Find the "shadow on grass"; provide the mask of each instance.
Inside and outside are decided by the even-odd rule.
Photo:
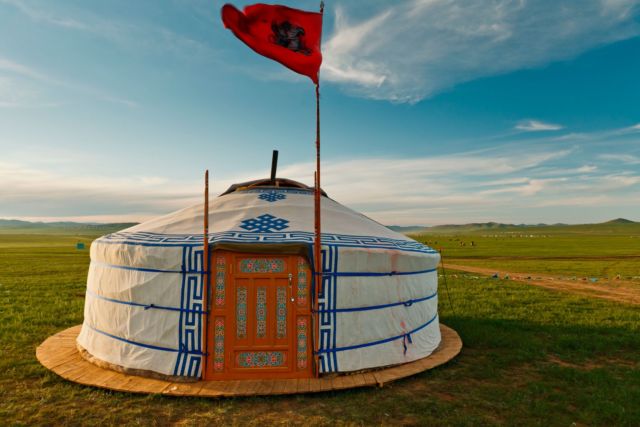
[[[442,321],[457,330],[465,343],[462,353],[448,364],[427,372],[377,388],[367,388],[306,395],[212,399],[129,394],[100,390],[69,383],[47,372],[40,385],[43,394],[51,396],[34,416],[58,419],[60,407],[67,407],[87,422],[95,420],[95,413],[110,415],[100,420],[110,423],[138,420],[145,424],[144,412],[171,422],[187,423],[218,422],[255,425],[278,423],[306,425],[323,425],[337,422],[363,424],[415,424],[462,425],[495,424],[529,425],[533,424],[568,425],[574,422],[595,425],[636,425],[640,417],[640,374],[638,370],[640,343],[632,334],[613,327],[597,327],[564,325],[546,325],[525,320],[485,319],[463,316],[448,316]],[[118,408],[117,414],[110,410],[114,407]]]

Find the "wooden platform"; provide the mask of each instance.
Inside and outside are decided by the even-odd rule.
[[[187,396],[217,397],[231,396],[271,395],[318,392],[368,386],[381,386],[385,383],[406,377],[441,365],[454,358],[462,349],[462,342],[458,334],[453,329],[441,324],[442,343],[432,355],[416,361],[383,369],[361,373],[306,379],[274,380],[201,381],[189,383],[179,383],[124,374],[108,369],[100,368],[81,357],[76,347],[76,338],[80,330],[81,324],[62,331],[46,339],[36,350],[36,356],[42,365],[64,378],[80,384],[127,392]]]

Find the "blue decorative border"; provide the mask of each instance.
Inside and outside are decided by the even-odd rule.
[[[199,377],[202,364],[202,320],[204,279],[203,270],[203,250],[188,246],[183,248],[182,259],[182,271],[180,313],[178,328],[179,351],[174,370],[174,375]]]
[[[338,372],[338,367],[337,356],[335,352],[326,352],[336,347],[336,336],[337,316],[336,309],[337,303],[336,299],[337,295],[337,276],[333,274],[322,274],[322,286],[318,301],[319,333],[319,357],[320,369],[322,373],[333,372]],[[333,273],[337,271],[339,250],[337,247],[329,247],[322,250],[322,269],[323,273]]]
[[[287,188],[282,187],[278,188],[279,187],[269,187],[265,188],[255,188],[243,190],[242,189],[228,194],[234,194],[234,193],[238,194],[253,193],[263,193],[278,192],[291,194],[310,195],[314,195],[314,190],[312,189],[307,190],[303,189]]]
[[[345,235],[322,233],[322,246],[374,248],[379,249],[390,249],[411,252],[434,254],[439,252],[416,241],[369,236]],[[200,234],[196,235],[182,234],[162,234],[146,232],[117,232],[99,238],[96,242],[103,244],[120,244],[150,246],[202,246],[204,237]],[[301,231],[269,232],[224,231],[226,232],[211,233],[209,237],[209,244],[224,243],[250,243],[254,244],[265,243],[277,244],[288,243],[314,243],[314,233]]]

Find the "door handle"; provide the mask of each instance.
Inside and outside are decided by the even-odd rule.
[[[292,286],[292,275],[290,272],[288,275],[288,284],[290,299],[291,302],[295,302],[294,301]]]

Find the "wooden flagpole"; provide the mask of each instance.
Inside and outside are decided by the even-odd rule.
[[[322,271],[321,248],[321,199],[320,148],[320,117],[319,94],[319,83],[316,86],[316,159],[314,211],[315,227],[314,253],[315,269],[318,279],[317,294],[321,293],[322,287]]]
[[[314,265],[316,284],[316,292],[314,304],[315,332],[314,342],[319,348],[319,297],[322,290],[322,271],[321,248],[321,194],[320,153],[320,94],[319,90],[320,86],[318,77],[318,82],[315,86],[316,104],[316,164],[315,181],[314,204],[315,237],[314,242]],[[319,378],[319,356],[317,352],[318,348],[316,348],[314,354],[315,376]],[[324,2],[320,1],[320,13],[323,14],[324,10]]]
[[[203,238],[203,270],[202,274],[203,282],[203,300],[202,311],[203,309],[202,319],[204,326],[204,332],[202,343],[203,363],[202,376],[203,380],[205,378],[208,364],[208,348],[209,322],[209,299],[208,297],[210,280],[210,277],[208,233],[209,227],[209,171],[206,169],[205,176],[204,205],[204,219],[203,223],[204,227]]]

